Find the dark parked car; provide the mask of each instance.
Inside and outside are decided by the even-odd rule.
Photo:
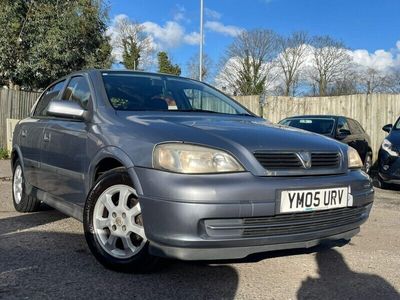
[[[158,257],[171,257],[186,260],[204,260],[242,258],[254,253],[281,249],[310,247],[327,240],[349,239],[359,232],[360,225],[366,221],[372,206],[374,191],[369,176],[361,171],[362,163],[358,154],[354,149],[336,141],[319,135],[272,124],[252,114],[236,102],[208,85],[193,80],[161,74],[120,71],[89,70],[75,73],[59,80],[46,89],[34,107],[31,116],[21,121],[15,129],[12,156],[14,206],[20,212],[36,211],[41,201],[83,222],[85,235],[89,248],[98,260],[108,268],[126,271],[143,271],[151,269]]]
[[[381,146],[378,157],[379,165],[379,177],[381,185],[383,188],[388,184],[395,184],[400,185],[400,116],[394,125],[390,124],[384,126],[382,129],[389,134],[384,140]]]
[[[321,134],[335,139],[347,144],[355,149],[356,149],[362,160],[363,164],[363,170],[368,174],[372,165],[372,151],[370,138],[358,121],[347,117],[330,115],[306,115],[304,116],[298,116],[287,118],[279,122],[279,124],[285,125]]]

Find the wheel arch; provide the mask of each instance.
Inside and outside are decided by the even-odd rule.
[[[102,173],[113,169],[119,167],[125,167],[131,178],[133,182],[135,188],[138,194],[143,194],[141,185],[138,177],[134,169],[134,165],[132,161],[128,155],[121,149],[117,147],[113,146],[109,146],[101,149],[95,156],[92,160],[89,167],[88,178],[89,177],[87,190],[89,191],[94,185],[96,181]]]
[[[15,165],[15,161],[16,162],[18,158],[19,160],[22,168],[24,171],[24,165],[22,153],[19,147],[15,145],[11,151],[11,159],[10,161],[11,165],[11,169],[13,170]]]

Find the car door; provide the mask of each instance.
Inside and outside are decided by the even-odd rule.
[[[84,182],[85,176],[85,172],[88,168],[87,145],[88,130],[87,129],[88,124],[84,121],[80,120],[60,118],[54,117],[49,120],[49,123],[44,132],[44,137],[42,165],[44,170],[48,187],[47,188],[48,192],[57,197],[75,204],[81,204],[85,201],[86,195]],[[73,101],[78,103],[87,110],[92,98],[89,83],[84,76],[75,76],[70,79],[61,98],[64,101]]]
[[[354,143],[355,143],[355,147],[359,154],[363,162],[364,162],[366,155],[368,151],[368,141],[365,133],[360,124],[356,121],[352,119],[348,119],[348,120],[353,137]]]
[[[342,142],[347,144],[357,150],[357,146],[354,137],[352,133],[347,119],[343,117],[339,117],[338,122],[336,136],[336,138]],[[344,131],[349,133],[343,134]]]
[[[44,130],[47,125],[46,111],[51,100],[58,97],[59,94],[62,90],[66,80],[62,80],[47,88],[44,93],[43,92],[36,104],[30,117],[23,120],[20,124],[21,128],[19,137],[21,150],[23,158],[25,178],[29,184],[41,189],[44,189],[44,182],[40,179],[42,178],[41,159],[41,150],[43,139]]]

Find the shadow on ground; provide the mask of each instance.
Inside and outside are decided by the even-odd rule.
[[[338,252],[332,249],[326,251],[318,252],[316,256],[318,267],[319,278],[308,278],[303,282],[297,294],[298,299],[400,299],[400,295],[392,285],[382,278],[376,275],[355,272],[350,269],[345,262],[343,256]]]
[[[229,265],[218,265],[222,263],[253,263],[270,258],[291,255],[298,255],[316,252],[319,274],[318,278],[308,278],[302,283],[297,295],[298,299],[400,299],[400,295],[396,291],[389,283],[379,276],[354,272],[346,264],[341,254],[331,247],[346,245],[346,241],[331,242],[321,246],[300,250],[277,251],[254,255],[242,260],[215,262],[211,265],[204,262],[190,262],[170,261],[155,274],[125,274],[113,272],[105,269],[97,262],[88,250],[83,234],[68,232],[67,222],[62,221],[66,217],[56,211],[46,211],[37,213],[21,215],[0,220],[0,299],[26,298],[33,299],[75,298],[150,299],[234,299],[238,288],[239,275],[235,268]],[[62,232],[41,231],[35,227],[56,221],[61,221],[57,226]],[[261,298],[279,298],[279,295],[267,295],[259,293]]]
[[[171,261],[154,274],[123,274],[104,269],[94,258],[89,251],[83,234],[63,232],[16,231],[16,227],[22,230],[61,220],[66,217],[56,211],[48,211],[32,214],[28,214],[0,220],[0,299],[26,298],[33,299],[79,298],[140,299],[234,299],[237,290],[239,277],[237,271],[231,266],[217,266],[201,265],[176,261]]]

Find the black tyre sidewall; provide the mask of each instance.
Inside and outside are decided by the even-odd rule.
[[[33,197],[26,194],[25,178],[24,171],[19,159],[17,159],[13,166],[12,187],[12,194],[13,204],[16,211],[21,212],[32,212],[37,210],[40,204],[38,200]],[[15,170],[16,170],[19,165],[21,167],[22,175],[22,191],[21,200],[17,205],[14,194],[14,190]]]
[[[148,249],[148,241],[146,244],[135,256],[127,259],[119,259],[112,256],[105,251],[99,243],[94,232],[93,219],[93,214],[95,206],[101,194],[108,188],[114,185],[123,184],[133,187],[132,181],[125,169],[117,169],[105,173],[96,183],[94,187],[89,194],[85,204],[83,220],[84,231],[86,240],[91,251],[98,261],[106,267],[110,269],[122,272],[132,272],[145,273],[151,271],[154,267],[156,261],[155,257],[150,255]]]

